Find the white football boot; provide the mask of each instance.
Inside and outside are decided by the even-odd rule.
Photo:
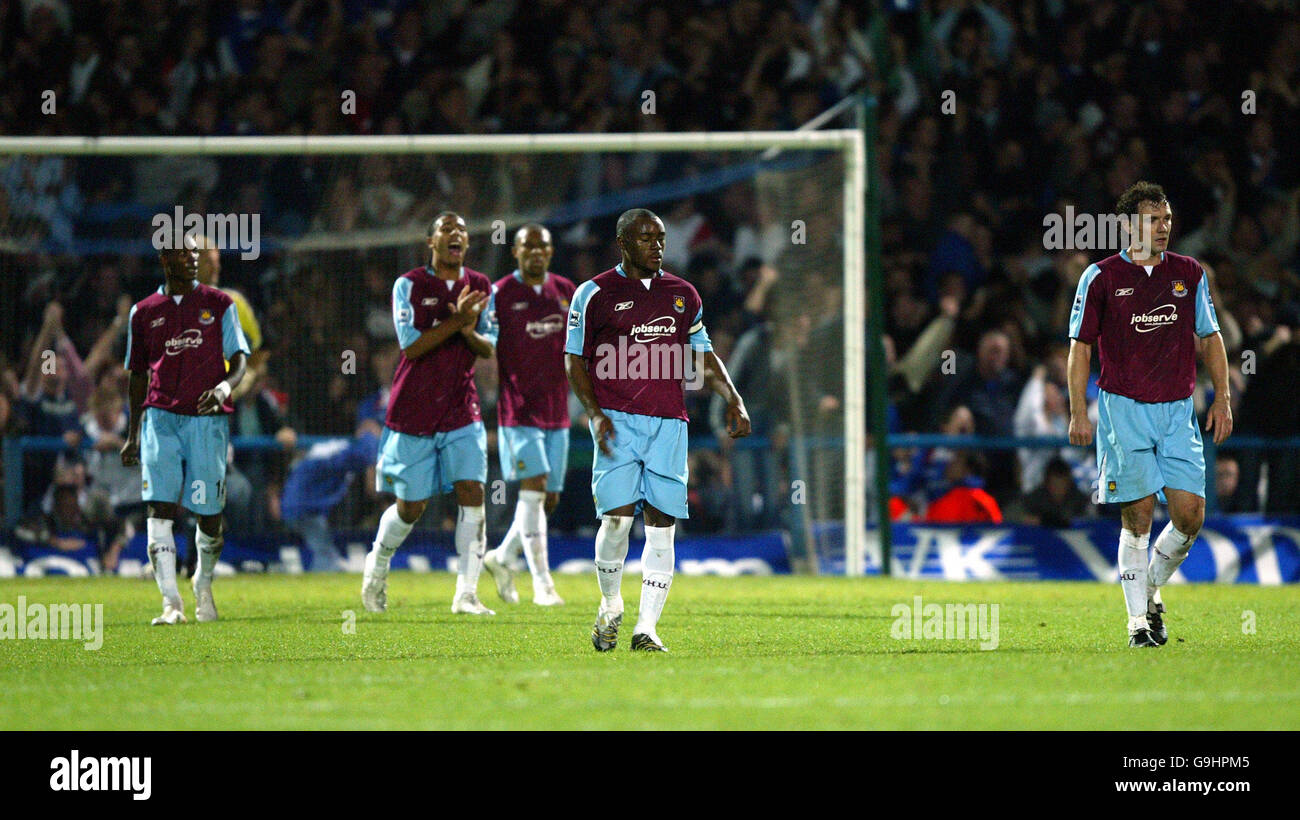
[[[378,573],[376,566],[376,554],[372,551],[366,554],[364,565],[363,582],[361,593],[364,608],[370,612],[385,612],[387,603],[386,589],[387,573]]]
[[[198,622],[210,622],[218,620],[218,613],[213,598],[211,582],[201,583],[197,574],[192,581],[192,588],[196,598],[196,606],[195,615]]]
[[[179,598],[173,601],[165,598],[163,613],[159,616],[152,619],[151,625],[174,625],[188,623],[183,611],[183,601]]]
[[[535,580],[534,587],[533,604],[540,606],[562,606],[566,603],[556,592],[553,580],[549,576],[539,581]]]
[[[476,594],[472,592],[465,592],[456,596],[451,607],[452,613],[457,614],[486,615],[496,615],[494,611],[483,605]]]
[[[483,560],[483,567],[488,570],[493,579],[499,596],[507,604],[518,604],[519,597],[514,581],[514,572],[500,557],[498,551],[494,549],[487,552]]]

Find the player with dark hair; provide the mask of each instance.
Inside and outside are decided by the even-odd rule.
[[[244,377],[249,349],[230,296],[197,282],[199,255],[194,238],[186,236],[182,246],[159,251],[166,284],[131,308],[125,366],[130,372],[128,437],[121,451],[123,466],[142,465],[142,499],[148,506],[147,547],[164,608],[154,625],[184,624],[183,604],[176,582],[176,551],[173,529],[179,503],[200,517],[195,536],[198,566],[192,582],[198,622],[213,621],[218,617],[212,594],[213,572],[223,546],[223,508],[232,393]]]
[[[684,393],[687,378],[701,372],[706,383],[726,401],[727,430],[732,439],[750,434],[751,424],[742,399],[713,349],[704,325],[701,297],[690,283],[661,269],[665,243],[664,223],[652,212],[638,208],[622,213],[616,225],[622,263],[579,286],[572,301],[565,352],[567,378],[587,412],[596,449],[591,483],[601,525],[596,537],[595,554],[602,599],[591,638],[598,652],[615,649],[624,609],[620,583],[634,514],[643,510],[646,538],[642,555],[643,583],[637,623],[632,640],[632,650],[665,651],[656,629],[674,574],[675,519],[687,517],[687,418]]]
[[[554,250],[549,230],[539,224],[528,224],[517,230],[512,251],[519,268],[494,284],[499,332],[497,359],[499,379],[498,444],[501,467],[506,480],[521,482],[514,519],[501,546],[487,553],[483,563],[494,579],[500,597],[509,603],[518,603],[511,565],[522,547],[533,581],[533,603],[544,606],[563,605],[549,571],[547,551],[547,519],[556,507],[564,482],[569,442],[568,387],[564,374],[565,319],[575,288],[571,281],[548,271]]]
[[[376,468],[376,490],[396,494],[396,503],[382,514],[373,548],[366,556],[362,590],[363,605],[370,612],[386,610],[386,583],[391,559],[424,511],[434,493],[454,491],[459,510],[454,540],[460,563],[452,613],[493,615],[476,597],[485,549],[484,485],[487,475],[486,435],[473,376],[476,359],[492,356],[497,336],[491,283],[486,276],[463,265],[470,238],[464,219],[454,212],[441,212],[430,225],[427,234],[430,262],[399,277],[393,289],[392,310],[401,352],[394,377]]]
[[[1130,647],[1163,646],[1167,638],[1160,587],[1167,583],[1186,557],[1204,521],[1206,479],[1202,439],[1192,402],[1198,350],[1204,358],[1214,385],[1214,401],[1207,414],[1206,431],[1212,431],[1216,445],[1229,437],[1233,428],[1227,358],[1205,272],[1195,259],[1167,251],[1173,218],[1169,200],[1159,185],[1138,181],[1120,197],[1116,209],[1129,236],[1128,248],[1086,268],[1080,279],[1069,323],[1071,342],[1068,363],[1071,444],[1086,446],[1094,439],[1085,396],[1093,346],[1098,348],[1101,370],[1096,445],[1099,468],[1099,503],[1120,503],[1122,524],[1117,563],[1129,620]],[[1168,504],[1170,521],[1153,543],[1149,541],[1156,496]],[[1148,544],[1154,548],[1148,564]]]

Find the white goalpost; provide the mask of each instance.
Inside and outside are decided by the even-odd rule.
[[[187,155],[202,156],[331,155],[335,156],[514,154],[569,154],[663,152],[759,152],[776,150],[837,152],[842,164],[842,252],[843,408],[842,498],[845,570],[849,576],[863,575],[866,564],[867,483],[866,468],[866,367],[865,356],[866,298],[865,219],[867,180],[865,139],[861,129],[756,132],[401,136],[147,137],[0,137],[0,162],[23,156],[107,157]]]

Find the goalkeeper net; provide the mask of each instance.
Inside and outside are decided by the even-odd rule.
[[[401,273],[427,262],[426,227],[440,210],[464,215],[472,237],[465,264],[495,280],[514,271],[513,234],[525,222],[539,222],[550,229],[556,251],[550,269],[579,283],[619,262],[613,224],[628,207],[651,208],[667,225],[664,269],[686,277],[700,291],[711,338],[746,401],[755,433],[735,442],[726,437],[722,403],[706,389],[690,392],[690,516],[684,534],[781,535],[795,568],[810,571],[860,549],[866,504],[862,467],[862,142],[856,131],[818,133],[465,138],[182,140],[70,140],[61,154],[47,141],[0,140],[0,275],[3,279],[3,354],[21,377],[35,345],[52,345],[61,368],[46,378],[50,392],[66,391],[80,422],[124,390],[119,309],[160,286],[156,245],[163,229],[201,234],[218,248],[219,286],[239,292],[257,326],[258,390],[236,413],[234,465],[249,479],[251,497],[231,525],[266,530],[278,527],[278,494],[294,453],[287,436],[350,436],[367,415],[380,418],[398,352],[390,305],[393,282]],[[559,531],[590,532],[596,524],[590,491],[591,442],[577,401],[566,489],[550,525]],[[24,450],[21,490],[6,486],[6,522],[39,505],[64,465],[56,452]],[[509,526],[514,492],[503,493],[494,436],[489,435],[489,529]],[[335,518],[364,527],[378,504],[357,482]],[[496,363],[486,359],[477,373],[485,425],[496,428]],[[35,436],[58,431],[47,413],[12,424],[12,431]],[[421,526],[445,527],[445,516],[426,514]],[[62,330],[56,345],[46,325],[54,320]]]

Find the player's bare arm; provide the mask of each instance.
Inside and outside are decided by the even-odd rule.
[[[224,380],[200,395],[198,402],[198,408],[200,415],[209,415],[221,412],[222,405],[233,393],[245,376],[247,368],[247,356],[240,350],[231,355],[229,362],[229,369]]]
[[[148,370],[130,371],[128,403],[129,409],[128,436],[121,450],[122,465],[126,467],[139,466],[139,436],[143,413],[143,405],[147,395],[150,374]]]
[[[486,307],[488,300],[488,293],[467,289],[458,296],[455,312],[448,320],[422,332],[419,338],[409,346],[402,350],[408,359],[416,360],[434,350],[459,333],[464,333],[467,327],[471,332],[477,323],[480,312]],[[491,343],[475,333],[475,341],[479,341],[488,348],[487,354],[481,353],[466,334],[466,340],[478,356],[491,356]]]
[[[466,343],[478,358],[490,358],[494,352],[494,347],[491,341],[477,332],[478,316],[489,306],[489,295],[476,291],[464,291],[457,303],[458,315],[463,300],[468,304],[472,304],[471,310],[472,318],[459,329]]]
[[[231,401],[237,403],[252,392],[268,373],[269,350],[259,349],[250,356],[247,363],[245,375],[239,385],[235,386],[231,395]]]
[[[1229,369],[1226,350],[1221,333],[1217,332],[1203,339],[1202,344],[1202,354],[1211,377],[1215,393],[1215,399],[1208,411],[1205,430],[1213,433],[1213,439],[1216,445],[1220,444],[1230,436],[1233,430],[1233,419],[1231,407],[1231,391],[1229,377]]]
[[[1088,417],[1086,395],[1087,384],[1091,366],[1092,346],[1072,338],[1068,356],[1067,365],[1070,415],[1068,432],[1070,444],[1087,447],[1093,443],[1093,425]]]
[[[598,444],[602,453],[612,455],[607,440],[615,437],[614,424],[603,412],[596,401],[593,385],[587,367],[586,360],[582,357],[566,352],[565,359],[566,375],[571,387],[586,411],[594,425]]]
[[[742,398],[732,382],[725,366],[713,351],[696,351],[696,366],[700,368],[707,385],[727,402],[725,414],[729,435],[732,439],[748,436],[751,432],[751,423]]]

